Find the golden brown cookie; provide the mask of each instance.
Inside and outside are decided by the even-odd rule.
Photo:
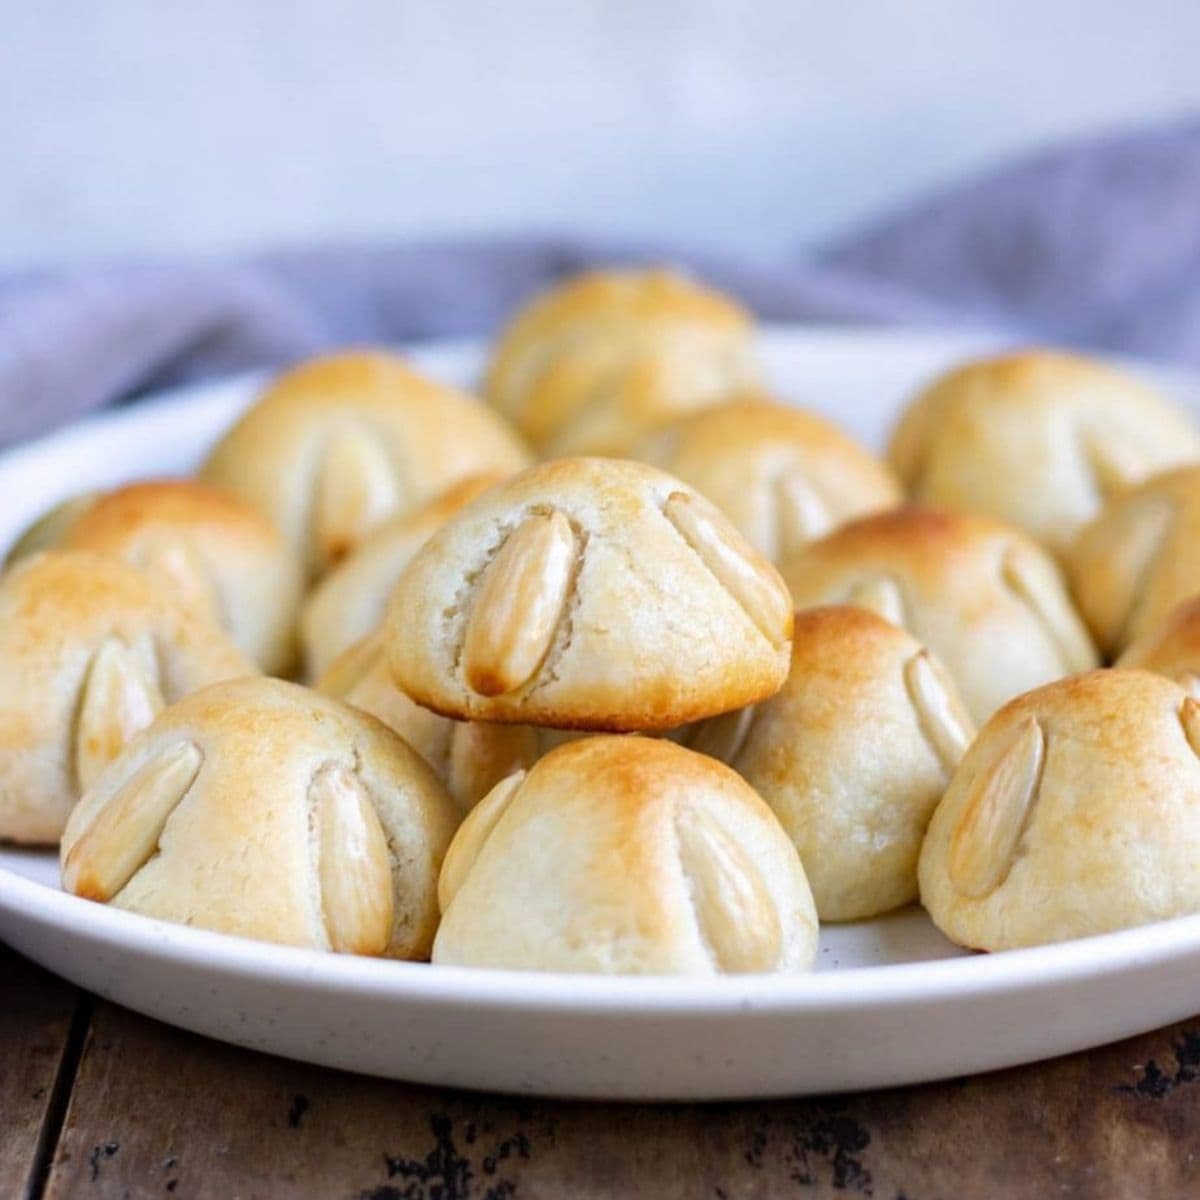
[[[150,723],[162,709],[197,688],[222,680],[256,672],[226,635],[137,570],[115,559],[77,551],[49,551],[25,557],[0,577],[0,839],[43,844],[57,843],[72,806],[131,737]]]
[[[391,672],[399,688],[426,707],[456,718],[618,731],[662,729],[758,701],[778,690],[787,674],[792,618],[791,601],[777,572],[708,501],[674,478],[645,465],[614,459],[565,459],[539,465],[486,492],[441,528],[416,554],[393,592],[385,627]]]
[[[499,338],[488,373],[486,394],[544,456],[625,453],[644,433],[679,413],[715,404],[758,378],[751,347],[752,318],[732,300],[671,270],[593,272],[575,277],[537,297],[515,317]]]
[[[926,504],[996,517],[1018,527],[1059,555],[1065,554],[1078,530],[1111,499],[1157,471],[1200,458],[1200,431],[1192,418],[1144,383],[1099,361],[1058,352],[1033,350],[967,363],[936,381],[907,408],[892,437],[889,458],[913,499]]]
[[[975,730],[947,672],[910,634],[868,611],[848,606],[813,609],[797,614],[790,676],[779,694],[753,708],[713,718],[689,731],[687,745],[715,755],[733,767],[771,807],[801,855],[821,921],[857,920],[886,912],[917,899],[916,861],[928,821]]]
[[[769,809],[734,772],[711,759],[661,739],[596,737],[573,742],[548,754],[536,766],[499,784],[466,819],[448,853],[438,886],[443,918],[432,954],[436,963],[520,969],[644,975],[799,971],[811,967],[817,943],[817,921],[801,861]]]
[[[1181,602],[1200,594],[1200,491],[1200,465],[1158,475],[1110,503],[1081,533],[1067,559],[1068,575],[1077,604],[1103,654],[1113,658],[1132,642],[1154,631]]]
[[[1056,682],[1012,701],[986,724],[962,762],[930,824],[919,863],[921,898],[934,921],[952,940],[974,949],[1001,950],[1088,936],[1200,911],[1200,705],[1173,682],[1143,671],[1110,669]]]
[[[209,486],[192,480],[162,479],[129,484],[105,493],[87,493],[58,505],[31,526],[8,554],[10,564],[33,550],[55,548],[88,551],[118,558],[148,573],[201,616],[225,629],[244,653],[268,673],[285,673],[294,663],[295,624],[304,578],[295,554],[272,523],[248,505]]]
[[[306,362],[276,379],[215,446],[199,473],[204,480],[241,498],[269,517],[284,534],[314,577],[342,558],[388,517],[412,510],[465,476],[491,471],[510,473],[526,465],[530,456],[520,439],[496,413],[470,396],[420,375],[401,358],[387,353],[362,351],[339,354]]]
[[[677,419],[645,439],[633,450],[633,457],[650,463],[685,481],[715,503],[755,547],[774,562],[852,518],[896,506],[903,494],[888,468],[831,422],[813,413],[777,403],[764,396],[748,396]]]
[[[381,723],[351,707],[285,682],[259,678],[208,687],[166,711],[110,764],[72,814],[62,844],[63,885],[70,892],[145,916],[292,946],[411,959],[427,957],[437,922],[436,878],[457,818],[454,806],[423,760]]]
[[[910,506],[852,522],[793,554],[781,567],[798,609],[845,602],[864,607],[903,627],[938,656],[954,678],[973,718],[980,722],[1011,697],[1060,676],[1096,667],[1096,653],[1068,596],[1059,571],[1046,552],[1016,530],[990,519]]]

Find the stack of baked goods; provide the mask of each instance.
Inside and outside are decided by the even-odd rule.
[[[867,919],[919,901],[950,939],[977,950],[1030,946],[1200,911],[1200,559],[1200,429],[1167,399],[1124,373],[1078,356],[1036,350],[968,363],[935,382],[900,415],[885,459],[858,444],[829,419],[774,397],[755,362],[753,319],[731,299],[669,270],[586,274],[534,299],[498,338],[480,400],[424,377],[392,353],[357,351],[306,362],[275,380],[208,454],[195,479],[151,480],[70,498],[35,523],[12,549],[0,583],[0,838],[60,846],[64,888],[146,916],[311,949],[475,966],[642,975],[802,971],[814,964],[820,923]]]

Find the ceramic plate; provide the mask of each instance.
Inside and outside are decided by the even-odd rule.
[[[682,979],[617,979],[433,967],[287,949],[154,921],[65,895],[58,890],[55,855],[0,848],[0,937],[51,970],[111,1000],[165,1021],[252,1048],[355,1071],[454,1087],[598,1098],[715,1099],[809,1093],[899,1084],[981,1071],[1073,1051],[1147,1030],[1192,1015],[1200,1005],[1200,916],[1051,947],[986,956],[964,954],[942,938],[917,908],[865,923],[823,928],[817,971],[811,975]],[[27,520],[71,492],[144,475],[186,471],[261,385],[261,377],[243,377],[102,417],[0,456],[0,544],[7,544]],[[963,337],[807,329],[771,331],[763,338],[763,358],[780,394],[830,415],[877,447],[903,399],[930,376],[989,343]],[[479,346],[446,344],[413,353],[428,370],[452,382],[473,383],[482,364]],[[1147,370],[1185,401],[1200,411],[1200,381]]]

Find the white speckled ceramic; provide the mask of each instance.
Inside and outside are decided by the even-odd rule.
[[[361,959],[276,947],[141,918],[60,893],[54,854],[0,848],[0,936],[34,960],[101,995],[154,1017],[245,1046],[350,1070],[442,1085],[578,1097],[710,1099],[794,1094],[906,1083],[996,1068],[1085,1048],[1190,1016],[1200,1005],[1200,916],[1057,946],[990,956],[966,956],[943,939],[918,909],[822,932],[818,972],[805,976],[733,977],[713,981],[616,979],[482,971]],[[41,510],[73,491],[148,474],[188,470],[259,384],[244,377],[88,422],[0,457],[0,546]],[[763,356],[780,393],[832,416],[876,446],[900,402],[930,375],[988,344],[977,339],[859,331],[776,331],[764,336]],[[472,382],[482,361],[478,346],[446,345],[414,354],[430,370],[453,382]],[[1200,383],[1156,373],[1178,396],[1200,409]]]

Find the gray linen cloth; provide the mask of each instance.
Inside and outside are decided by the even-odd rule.
[[[0,443],[31,436],[90,411],[177,382],[293,360],[328,347],[490,332],[527,296],[564,275],[594,264],[680,262],[742,298],[763,320],[896,323],[989,329],[1020,338],[1126,352],[1200,366],[1200,119],[1091,140],[1046,153],[915,205],[830,246],[764,268],[686,247],[612,244],[562,237],[354,247],[271,254],[236,262],[112,264],[0,275]]]

